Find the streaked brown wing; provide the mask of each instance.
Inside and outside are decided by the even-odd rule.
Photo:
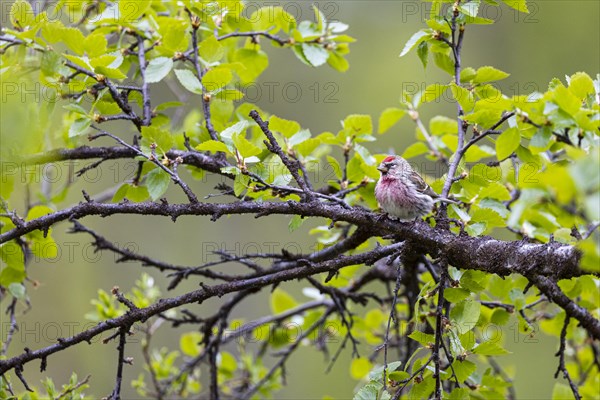
[[[419,174],[413,171],[409,176],[409,180],[414,184],[416,189],[420,192],[429,196],[433,198],[436,198],[440,196],[431,189],[431,188],[423,179]]]

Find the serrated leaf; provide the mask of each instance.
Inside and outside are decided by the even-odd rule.
[[[151,127],[143,126],[141,132],[142,136],[141,148],[145,155],[150,155],[152,152],[150,148],[152,144],[156,144],[156,154],[161,154],[159,153],[165,154],[173,147],[174,143],[173,137],[169,131],[155,127],[149,126]]]
[[[214,36],[209,36],[200,43],[198,47],[199,54],[202,59],[208,63],[214,63],[218,61],[223,57],[225,53],[224,48]]]
[[[212,69],[211,69],[203,76],[202,80],[202,84],[209,92],[213,93],[217,92],[221,90],[233,79],[233,75],[230,69],[225,67],[217,67]]]
[[[12,5],[10,9],[10,20],[14,27],[19,27],[24,29],[33,25],[35,21],[35,15],[33,10],[29,2],[25,0],[16,0]]]
[[[467,299],[457,304],[450,312],[450,316],[453,321],[454,325],[458,328],[461,333],[467,332],[469,330],[473,329],[479,318],[480,314],[480,310],[481,306],[479,302],[469,299]]]
[[[452,303],[459,303],[459,302],[464,300],[470,296],[470,291],[463,288],[447,288],[444,292],[444,298],[448,301]]]
[[[459,361],[461,360],[455,360],[452,364],[453,369],[459,382],[463,382],[469,378],[477,369],[476,364],[468,360]]]
[[[147,11],[151,4],[152,3],[145,0],[120,0],[118,3],[119,21],[126,22],[132,22],[136,20],[141,16]]]
[[[116,68],[111,68],[103,66],[99,66],[93,69],[95,73],[103,75],[108,78],[111,79],[121,80],[127,78],[127,75],[126,75],[120,70]]]
[[[454,75],[455,62],[449,55],[445,53],[435,52],[433,54],[434,62],[438,67],[452,76]]]
[[[174,71],[177,78],[183,87],[189,91],[196,94],[202,94],[202,86],[199,80],[191,70],[183,69],[175,69]]]
[[[489,66],[480,67],[477,71],[476,76],[472,79],[474,83],[480,83],[491,82],[501,80],[506,78],[511,75],[498,69]]]
[[[428,63],[429,47],[427,42],[423,41],[418,45],[417,50],[417,54],[424,68],[425,70],[426,68]]]
[[[378,133],[381,134],[385,133],[387,131],[401,119],[406,113],[406,111],[398,108],[391,107],[384,110],[381,114],[379,118],[378,125]]]
[[[290,232],[292,232],[299,228],[302,224],[304,222],[304,218],[303,218],[299,215],[294,215],[290,220],[290,222],[288,224],[288,228]]]
[[[421,142],[416,142],[406,148],[402,155],[403,158],[408,159],[424,154],[428,153],[429,149],[425,143]]]
[[[510,354],[510,352],[503,348],[499,343],[495,342],[487,341],[489,342],[484,342],[480,344],[471,351],[476,354],[488,356],[492,356]]]
[[[327,62],[327,60],[330,54],[322,45],[318,44],[314,44],[302,43],[302,51],[306,59],[312,66],[317,67],[322,65]]]
[[[224,152],[229,154],[233,154],[230,150],[225,143],[219,141],[213,140],[208,140],[196,146],[196,150],[203,151],[208,151],[216,153],[217,152]]]
[[[272,131],[281,133],[284,137],[290,138],[300,130],[300,125],[298,122],[284,119],[273,115],[269,119],[269,127]]]
[[[475,99],[473,93],[469,90],[466,89],[461,86],[459,86],[454,83],[453,82],[450,86],[453,97],[461,106],[465,112],[470,112],[473,108],[475,104]]]
[[[343,126],[345,130],[354,135],[366,134],[370,134],[373,130],[372,121],[370,115],[353,114],[346,117],[343,122]]]
[[[520,145],[520,134],[517,128],[509,128],[502,133],[496,140],[496,155],[498,160],[503,160],[510,156]]]
[[[594,83],[590,76],[584,72],[578,72],[571,76],[569,83],[569,90],[576,96],[581,99],[585,99],[589,95],[595,93]]]
[[[408,337],[416,341],[425,347],[433,343],[435,343],[435,339],[434,335],[430,334],[428,334],[418,331],[413,331],[412,333],[408,335]]]
[[[166,191],[168,189],[171,178],[167,173],[160,168],[155,168],[146,175],[146,181],[145,183],[149,194],[152,200],[155,201],[161,197]]]
[[[407,42],[404,47],[401,53],[400,52],[400,57],[402,57],[412,50],[417,45],[425,40],[429,37],[431,37],[431,33],[430,30],[420,30],[411,36],[411,37]]]
[[[527,13],[529,13],[528,6],[527,8],[526,0],[502,0],[506,5],[520,12]]]
[[[459,5],[459,10],[464,14],[471,17],[475,17],[477,16],[480,4],[480,0],[471,0],[470,2]]]
[[[243,48],[235,51],[232,61],[240,62],[246,68],[236,71],[240,78],[242,84],[253,82],[269,65],[268,56],[263,51]]]
[[[243,135],[243,133],[239,134],[236,134],[231,137],[236,148],[244,158],[251,157],[259,154],[263,151],[261,149],[246,139]]]
[[[84,43],[84,49],[89,57],[97,57],[102,55],[106,53],[108,44],[106,37],[101,33],[96,33],[89,35],[85,38]]]
[[[74,121],[71,125],[69,129],[69,137],[73,137],[78,136],[85,133],[92,123],[92,121],[89,117],[87,118],[79,118]]]
[[[155,83],[159,82],[167,76],[173,67],[173,59],[166,57],[159,57],[151,60],[148,64],[146,71],[146,81],[149,83]]]

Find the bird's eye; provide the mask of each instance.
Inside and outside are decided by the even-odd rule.
[[[392,169],[390,168],[394,168],[397,166],[394,164],[389,164],[389,168]]]

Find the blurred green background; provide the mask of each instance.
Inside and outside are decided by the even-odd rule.
[[[414,90],[435,82],[446,83],[450,80],[431,63],[425,72],[414,52],[403,58],[397,57],[409,37],[422,26],[430,4],[412,1],[318,1],[318,5],[329,20],[339,20],[350,25],[348,33],[359,40],[351,45],[350,70],[342,75],[327,67],[313,69],[302,64],[288,51],[263,43],[270,56],[270,65],[255,86],[244,89],[249,101],[255,101],[264,110],[284,118],[296,120],[315,134],[325,131],[336,132],[345,116],[352,113],[369,114],[376,120],[384,108],[397,105],[402,90]],[[491,65],[510,73],[510,77],[497,85],[508,95],[526,94],[537,89],[544,90],[550,79],[583,70],[594,77],[600,70],[600,1],[528,1],[531,14],[525,15],[504,7],[499,9],[482,4],[483,16],[498,21],[493,26],[470,26],[466,33],[463,51],[463,65],[477,67]],[[59,246],[59,256],[53,260],[33,260],[27,272],[36,287],[29,286],[32,309],[20,318],[20,330],[13,341],[9,355],[17,355],[25,346],[35,349],[52,344],[56,338],[80,332],[89,323],[82,316],[93,309],[89,300],[96,297],[98,288],[108,291],[115,285],[128,292],[143,269],[155,277],[165,296],[173,296],[198,287],[194,278],[167,294],[165,281],[157,271],[142,268],[136,263],[116,264],[114,255],[108,253],[94,254],[87,235],[67,235],[68,223],[55,226],[53,235]],[[216,258],[207,251],[219,248],[234,252],[282,250],[311,252],[312,242],[308,234],[309,223],[290,235],[287,228],[289,218],[277,216],[256,220],[251,217],[224,217],[214,224],[207,218],[181,218],[175,223],[166,218],[120,217],[86,218],[83,222],[118,244],[175,264],[197,265]],[[557,342],[539,333],[532,338],[519,334],[515,322],[500,333],[512,354],[500,358],[501,363],[516,372],[516,390],[519,399],[550,399],[557,359],[553,356]],[[287,364],[287,387],[276,396],[282,399],[320,399],[324,394],[342,399],[351,398],[357,383],[349,378],[349,354],[344,354],[328,376],[324,374],[326,364],[322,354],[310,349],[296,353]],[[92,345],[83,344],[48,358],[48,373],[58,384],[65,383],[73,370],[81,377],[92,373],[90,392],[99,397],[108,395],[113,389],[117,353],[115,341],[106,345],[96,342]],[[80,190],[97,193],[131,176],[133,163],[106,162],[99,170],[100,178],[97,184],[94,173],[76,182],[66,204],[80,201]],[[379,141],[367,145],[373,153],[402,150],[414,141],[414,125],[406,118]],[[249,320],[270,313],[267,289],[236,309],[232,317]],[[139,398],[127,382],[137,377],[143,362],[137,345],[127,346],[127,355],[135,357],[135,366],[126,368],[123,399]],[[282,5],[299,20],[311,18],[310,2],[268,2],[249,2],[254,5]],[[422,117],[426,124],[430,117],[441,113],[453,118],[455,107],[446,97],[423,108]],[[178,337],[166,326],[159,330],[153,344],[178,349]],[[208,178],[192,185],[199,197],[212,193],[218,178]],[[188,309],[201,315],[214,312],[220,303],[213,300],[202,305],[189,305]],[[40,387],[41,375],[36,365],[30,364],[24,370],[29,383]],[[307,300],[301,293],[302,284],[294,282],[282,286],[300,300]],[[12,128],[3,114],[3,136]],[[6,336],[7,318],[2,312],[2,337]],[[182,200],[177,190],[169,190],[170,198]],[[26,193],[22,185],[16,189],[24,199]],[[365,345],[360,355],[369,355],[370,349]],[[22,386],[13,378],[15,388],[20,391]],[[13,201],[14,206],[23,207],[18,201]],[[130,343],[140,339],[133,335]],[[64,175],[66,168],[57,169]],[[160,96],[173,97],[165,92]]]

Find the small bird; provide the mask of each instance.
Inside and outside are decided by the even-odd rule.
[[[375,196],[382,210],[392,219],[404,221],[412,220],[429,214],[432,210],[433,206],[436,201],[441,201],[454,202],[450,200],[443,199],[436,193],[431,188],[418,173],[414,171],[406,160],[399,156],[387,156],[377,168],[380,172],[381,176],[376,185],[375,190]]]

